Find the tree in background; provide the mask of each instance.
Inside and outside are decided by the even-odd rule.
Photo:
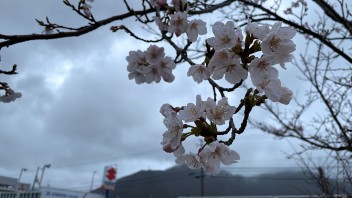
[[[301,142],[301,148],[296,154],[301,155],[309,151],[323,150],[336,161],[327,160],[326,167],[336,167],[329,171],[331,177],[339,178],[343,177],[348,186],[352,186],[352,169],[351,165],[352,155],[352,62],[351,54],[352,29],[351,2],[340,0],[336,1],[318,0],[308,1],[300,0],[294,1],[288,6],[282,1],[278,1],[269,7],[264,4],[253,1],[240,1],[232,6],[242,8],[238,13],[227,17],[235,19],[240,23],[244,23],[248,20],[239,16],[248,16],[251,21],[266,23],[280,21],[296,29],[305,39],[304,51],[294,58],[293,63],[302,74],[298,77],[307,82],[310,86],[304,98],[295,98],[296,106],[288,111],[283,111],[279,107],[265,102],[265,107],[272,114],[275,124],[271,124],[253,121],[254,125],[264,131],[282,138],[293,138]],[[327,176],[321,166],[314,170],[321,187],[325,185],[323,181]],[[308,160],[303,163],[306,167],[310,164]],[[331,189],[322,191],[331,193]],[[304,159],[299,156],[300,161]]]
[[[311,1],[297,0],[289,3],[277,0],[269,1],[261,0],[197,0],[193,1],[175,0],[168,2],[164,0],[143,0],[140,7],[134,8],[125,0],[126,13],[100,20],[96,20],[91,10],[92,2],[83,0],[72,3],[68,0],[63,0],[64,4],[79,16],[87,20],[87,25],[80,27],[70,27],[52,22],[49,18],[37,21],[43,28],[43,34],[13,35],[0,35],[0,49],[27,41],[56,39],[83,35],[116,21],[121,25],[111,27],[111,32],[124,31],[136,40],[153,44],[145,52],[138,49],[127,56],[129,77],[139,83],[149,83],[162,81],[172,82],[174,78],[172,71],[180,62],[191,65],[188,74],[197,82],[208,81],[213,91],[213,98],[203,101],[199,95],[196,103],[181,107],[174,107],[168,104],[163,105],[161,112],[165,117],[164,123],[167,128],[162,143],[165,151],[174,153],[178,162],[183,162],[193,168],[202,167],[208,168],[208,172],[216,172],[220,164],[230,164],[239,159],[238,154],[228,148],[238,135],[245,131],[251,110],[256,106],[264,106],[273,117],[274,124],[251,120],[252,124],[261,129],[276,136],[294,138],[301,142],[301,149],[295,153],[299,155],[312,150],[323,150],[336,160],[334,166],[341,167],[336,173],[352,185],[352,175],[350,164],[352,156],[352,111],[351,96],[352,78],[351,37],[352,29],[351,4],[342,0],[333,1],[315,0]],[[290,104],[290,111],[283,111],[282,105],[273,105],[272,101],[286,104],[291,100],[292,92],[288,89],[281,86],[276,69],[272,65],[284,65],[291,60],[301,73],[300,78],[311,85],[305,97],[299,98],[295,97],[295,105]],[[229,105],[226,95],[238,90],[245,82],[249,71],[254,88],[249,88],[236,107]],[[205,143],[196,154],[185,154],[181,142],[191,135],[204,137]],[[205,24],[199,19],[210,14],[216,14],[223,23],[215,23],[213,27],[214,37],[205,40],[200,37],[206,33]],[[132,17],[150,32],[156,35],[154,40],[148,39],[131,30],[123,21]],[[291,40],[294,35],[293,27],[305,41],[305,50],[295,57],[290,54],[296,49]],[[0,87],[5,93],[0,100],[9,103],[22,95],[12,90],[6,82],[1,82]],[[166,41],[175,51],[174,57],[165,56],[164,49],[155,45]],[[232,115],[243,112],[243,118],[236,127]],[[0,74],[7,75],[16,74],[16,64],[10,71],[0,70]],[[223,77],[232,86],[228,87],[216,81]],[[221,130],[217,126],[226,122],[228,126]],[[230,136],[225,140],[219,140],[221,135]],[[239,28],[246,26],[244,36]],[[319,169],[318,174],[327,176]],[[316,105],[321,109],[316,114]],[[187,38],[179,42],[182,35]],[[213,162],[209,156],[217,159]],[[190,132],[181,133],[186,130]]]

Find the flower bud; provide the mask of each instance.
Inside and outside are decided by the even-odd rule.
[[[178,147],[174,149],[171,147],[171,143],[167,143],[169,144],[165,144],[163,147],[163,150],[168,153],[171,153],[175,151],[175,149],[176,151]]]

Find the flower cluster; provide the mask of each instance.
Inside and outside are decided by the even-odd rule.
[[[184,10],[184,9],[187,4],[187,0],[171,0],[171,4],[175,7],[172,7],[177,11]],[[157,8],[163,8],[168,7],[168,5],[167,0],[150,0],[151,5]]]
[[[172,152],[176,157],[176,162],[179,164],[185,164],[191,168],[204,168],[207,173],[215,174],[215,173],[219,172],[221,163],[228,165],[236,162],[241,157],[234,151],[229,149],[229,147],[222,142],[217,141],[216,138],[217,130],[216,125],[223,125],[227,121],[231,119],[236,109],[235,107],[229,105],[226,97],[224,97],[216,103],[212,98],[208,98],[206,101],[202,101],[201,96],[197,95],[196,100],[196,104],[190,103],[186,106],[181,108],[173,108],[170,104],[165,104],[161,107],[160,111],[164,118],[164,124],[168,130],[163,135],[163,139],[161,143],[163,146],[163,150],[170,153]],[[204,148],[200,150],[197,154],[192,153],[186,154],[181,142],[191,135],[202,136],[208,141]],[[183,129],[192,128],[191,132],[183,133]],[[194,122],[196,126],[191,126],[187,124],[182,124],[184,123]]]
[[[167,56],[165,58],[164,48],[160,48],[155,45],[151,45],[147,50],[143,52],[139,50],[137,51],[133,51],[129,52],[129,56],[125,59],[128,61],[127,71],[131,73],[128,74],[129,79],[135,79],[136,84],[147,83],[149,84],[153,82],[159,83],[162,77],[165,82],[172,82],[175,78],[171,71],[176,67],[174,62],[171,58]]]
[[[221,22],[216,22],[213,26],[214,37],[207,39],[207,43],[214,49],[214,53],[207,66],[200,64],[191,66],[188,71],[187,75],[192,77],[198,83],[208,79],[210,77],[215,80],[219,80],[225,77],[225,80],[234,85],[239,83],[247,78],[249,73],[253,84],[259,92],[264,92],[269,99],[274,102],[279,102],[284,104],[288,104],[292,98],[292,91],[287,88],[282,86],[278,76],[278,70],[272,66],[279,63],[281,67],[285,68],[285,63],[291,61],[292,57],[292,52],[295,51],[295,45],[292,40],[295,34],[295,30],[285,27],[281,27],[281,22],[275,23],[271,29],[267,25],[260,26],[256,23],[249,23],[246,29],[248,34],[246,38],[246,44],[243,40],[242,30],[234,28],[234,23],[230,21],[225,24]],[[259,58],[250,54],[261,51],[264,54]],[[251,53],[246,57],[242,56],[247,53]],[[242,49],[243,45],[246,45],[245,49]]]
[[[174,7],[175,12],[166,17],[167,16],[160,18],[156,17],[155,20],[160,30],[168,32],[177,36],[179,36],[184,33],[186,33],[189,41],[191,42],[195,42],[199,35],[205,35],[207,32],[206,23],[199,19],[194,19],[189,22],[188,17],[187,2],[178,0],[173,0],[172,3]],[[156,1],[154,3],[155,6],[164,7],[167,5],[166,1]]]
[[[274,102],[279,102],[285,104],[289,104],[293,94],[292,91],[285,87],[281,86],[281,82],[278,77],[278,70],[272,66],[279,63],[281,67],[285,68],[285,63],[291,61],[292,57],[292,52],[295,51],[295,45],[291,39],[295,36],[295,30],[285,27],[281,27],[282,22],[276,22],[271,29],[267,25],[260,26],[255,23],[250,23],[247,27],[247,31],[252,34],[253,34],[256,39],[261,39],[262,41],[260,47],[263,53],[262,57],[253,59],[248,67],[249,72],[253,83],[256,88],[261,92],[263,91],[270,100]]]
[[[208,65],[208,72],[211,73],[211,77],[216,80],[222,79],[224,76],[227,81],[233,84],[237,84],[242,80],[246,79],[249,73],[244,69],[239,56],[231,49],[236,46],[241,47],[243,38],[242,31],[239,29],[235,29],[233,22],[230,21],[225,24],[221,22],[217,22],[213,25],[212,30],[215,36],[207,39],[207,43],[214,48],[215,52]]]
[[[8,103],[11,102],[15,101],[17,98],[21,98],[22,96],[23,95],[19,92],[16,92],[13,90],[9,88],[5,90],[7,91],[6,92],[5,95],[1,96],[0,97],[0,102]]]
[[[187,53],[180,55],[180,48],[175,47],[175,42],[171,44],[177,50],[177,54],[190,64],[187,75],[192,77],[197,84],[208,80],[214,91],[214,97],[203,101],[200,95],[196,95],[196,102],[180,107],[174,107],[169,104],[162,105],[160,112],[164,117],[163,123],[167,129],[164,133],[161,144],[165,152],[173,153],[178,164],[185,164],[191,168],[204,168],[207,173],[216,174],[220,169],[220,164],[229,165],[240,159],[239,154],[229,148],[235,138],[236,134],[241,134],[245,130],[249,115],[253,107],[262,105],[266,99],[288,105],[292,98],[292,91],[281,85],[278,69],[273,66],[280,65],[284,70],[286,63],[291,61],[293,52],[296,47],[292,40],[296,32],[291,28],[283,27],[281,22],[275,23],[272,27],[250,22],[244,30],[237,28],[231,20],[225,23],[217,22],[212,26],[213,37],[206,39],[206,48],[204,62],[197,64],[188,58]],[[188,20],[189,4],[184,0],[172,0],[170,7],[166,0],[154,0],[150,3],[155,7],[158,13],[154,19],[163,35],[171,39],[186,33],[188,41],[184,51],[202,35],[207,34],[206,22],[198,19]],[[158,82],[163,78],[165,82],[172,82],[174,78],[172,71],[176,66],[174,61],[169,57],[165,57],[164,48],[152,45],[144,52],[139,50],[130,52],[127,58],[128,63],[129,79],[135,79],[136,84]],[[237,107],[230,105],[224,91],[231,92],[241,85],[250,76],[254,88],[248,89],[244,97]],[[191,136],[201,137],[205,142],[196,153],[192,152],[186,153],[182,142]],[[236,128],[232,117],[244,107],[244,115],[240,128]],[[232,88],[225,88],[216,83],[223,79],[234,86]],[[226,131],[218,131],[218,126],[228,124]],[[219,139],[221,135],[232,135],[227,141]],[[162,17],[159,12],[160,8],[167,10]],[[221,94],[221,98],[217,100],[216,90]]]

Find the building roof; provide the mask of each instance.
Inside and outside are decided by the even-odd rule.
[[[13,178],[4,176],[0,176],[0,192],[4,192],[2,191],[8,192],[15,191],[16,188],[18,184],[16,178]],[[20,183],[19,189],[20,188],[22,190],[28,190],[30,186],[30,184],[28,184]]]

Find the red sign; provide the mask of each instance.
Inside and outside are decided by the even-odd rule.
[[[107,172],[106,177],[107,179],[111,181],[111,180],[115,180],[116,178],[116,169],[114,167],[110,167],[106,172]]]
[[[103,180],[103,184],[102,187],[107,190],[114,190],[116,181],[117,179],[117,167],[115,166],[106,166],[104,170]]]

